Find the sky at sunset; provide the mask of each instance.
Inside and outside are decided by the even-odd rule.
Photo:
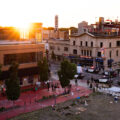
[[[27,27],[28,24],[32,22],[42,22],[44,27],[46,27],[50,26],[54,27],[54,16],[57,14],[59,17],[59,27],[68,27],[73,26],[77,27],[78,23],[84,20],[89,22],[90,23],[88,24],[93,23],[97,20],[99,16],[102,16],[106,18],[116,19],[118,17],[119,21],[120,19],[120,13],[119,15],[120,9],[120,0],[75,0],[0,0],[0,26],[12,26],[23,27]]]

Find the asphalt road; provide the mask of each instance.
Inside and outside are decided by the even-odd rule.
[[[98,79],[102,77],[103,75],[104,77],[104,75],[100,73],[98,74],[93,73],[89,73],[85,71],[83,71],[83,73],[85,77],[82,79],[80,79],[84,82],[86,82],[86,81],[91,79],[92,76],[94,79]],[[58,80],[59,79],[57,73],[60,68],[60,65],[56,64],[51,64],[50,71],[51,69],[51,80]],[[120,77],[118,76],[110,79],[113,81],[113,85],[115,86],[119,86],[117,83],[119,79],[120,81]],[[74,83],[73,81],[72,83]],[[83,67],[83,69],[84,69],[84,68]]]

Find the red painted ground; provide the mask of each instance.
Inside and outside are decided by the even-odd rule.
[[[10,118],[18,115],[22,113],[30,112],[44,107],[54,105],[55,101],[55,99],[53,98],[42,101],[38,103],[39,102],[35,102],[35,100],[38,100],[42,98],[43,96],[47,96],[55,94],[58,95],[58,94],[63,93],[63,89],[61,87],[56,89],[56,92],[52,92],[52,91],[51,87],[49,91],[46,89],[39,90],[36,92],[32,91],[26,92],[21,94],[20,98],[15,102],[15,105],[19,105],[20,107],[15,109],[3,112],[0,113],[0,120],[7,120],[5,119]],[[56,100],[57,103],[63,102],[80,96],[86,96],[90,94],[92,92],[86,88],[79,86],[75,87],[77,86],[72,86],[72,90],[71,90],[74,94],[75,95],[70,94],[62,96],[57,97]],[[0,103],[0,107],[4,107],[8,108],[13,106],[13,104],[10,100],[9,102],[5,97],[3,98],[1,98]],[[56,82],[58,81],[53,81]]]

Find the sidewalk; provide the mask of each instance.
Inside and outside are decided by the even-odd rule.
[[[20,107],[15,109],[3,112],[0,113],[0,120],[7,120],[5,119],[10,118],[18,115],[22,113],[33,112],[31,111],[37,110],[41,108],[54,105],[55,101],[55,99],[53,98],[44,100],[40,102],[35,102],[35,100],[39,100],[40,99],[44,96],[47,96],[55,94],[50,88],[49,92],[47,89],[42,89],[44,90],[38,90],[36,93],[31,91],[26,93],[22,93],[22,94],[19,99],[15,102],[15,105],[21,106]],[[86,96],[90,94],[92,92],[86,88],[79,86],[77,86],[77,87],[73,85],[71,91],[75,94],[73,95],[69,94],[60,96],[58,97],[56,97],[56,103],[60,103],[77,97],[80,96]],[[13,106],[13,103],[12,102],[5,99],[0,101],[0,107],[3,107],[1,106],[8,108]],[[57,88],[56,91],[56,95],[60,95],[58,94],[63,93],[63,89],[61,88]]]

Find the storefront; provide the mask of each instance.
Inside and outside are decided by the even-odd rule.
[[[104,66],[104,62],[103,58],[96,58],[95,60],[96,64],[96,67],[101,68],[105,67]]]
[[[89,57],[83,57],[73,56],[69,56],[70,61],[76,64],[80,64],[82,66],[93,66],[93,58]]]
[[[20,85],[23,86],[32,85],[30,84],[35,84],[35,82],[38,82],[38,75],[39,77],[38,72],[38,67],[31,67],[33,68],[29,68],[19,69],[18,72],[18,77],[20,81]],[[1,76],[0,80],[3,81],[3,84],[5,80],[9,78],[9,71],[3,71]]]

